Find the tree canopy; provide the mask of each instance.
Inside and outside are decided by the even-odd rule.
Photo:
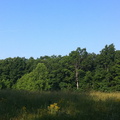
[[[63,56],[60,55],[56,56],[55,55],[51,56],[42,56],[39,58],[35,59],[32,57],[28,59],[19,57],[12,58],[8,58],[1,60],[0,61],[0,89],[16,89],[33,90],[37,90],[41,91],[46,90],[76,90],[87,91],[91,90],[106,91],[120,91],[120,50],[115,50],[115,46],[113,44],[107,45],[101,50],[99,54],[92,53],[88,53],[85,47],[83,49],[79,47],[75,50],[70,52],[69,55]]]

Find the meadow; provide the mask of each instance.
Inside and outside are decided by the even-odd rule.
[[[4,90],[0,90],[0,120],[120,120],[120,92],[112,93],[92,92],[80,93],[82,92],[36,92],[24,91]]]

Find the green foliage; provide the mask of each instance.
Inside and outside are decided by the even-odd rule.
[[[35,69],[31,72],[27,74],[26,74],[21,78],[18,80],[15,86],[16,89],[33,90],[48,90],[50,87],[48,82],[49,82],[48,78],[48,74],[46,66],[42,63],[39,63]]]
[[[63,56],[54,56],[56,55],[50,56],[42,56],[39,58],[35,59],[31,56],[29,59],[17,57],[13,58],[7,58],[3,60],[0,60],[0,89],[14,89],[37,90],[49,90],[53,91],[64,90],[70,90],[87,91],[91,90],[106,91],[108,92],[113,91],[120,91],[120,50],[115,50],[115,48],[113,44],[109,45],[106,45],[100,52],[100,54],[90,53],[87,52],[85,48],[81,49],[79,46],[75,51],[70,51],[69,55]]]
[[[11,88],[13,84],[15,84],[18,79],[22,76],[23,76],[26,71],[25,72],[26,60],[25,58],[15,57],[17,58],[8,58],[4,60],[0,60],[0,82],[4,83],[3,84],[2,88],[4,89],[5,88]],[[6,86],[6,84],[7,84],[9,83],[11,84]],[[5,82],[2,82],[3,81]]]
[[[76,88],[79,89],[79,76],[80,78],[79,69],[83,68],[82,67],[82,62],[84,61],[88,54],[85,48],[83,49],[82,49],[78,47],[76,50],[77,51],[72,51],[69,55],[71,59],[71,64],[73,64],[74,68],[75,76]]]

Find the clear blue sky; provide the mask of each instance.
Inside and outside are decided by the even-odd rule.
[[[0,59],[4,59],[8,57],[16,57],[16,56],[29,58],[31,56],[35,58],[46,55],[50,56],[54,54],[55,55],[65,55],[69,54],[72,50],[76,50],[77,47],[86,48],[88,52],[93,53],[91,52],[97,53],[104,48],[105,45],[114,44],[116,49],[120,51],[120,0],[0,0]]]

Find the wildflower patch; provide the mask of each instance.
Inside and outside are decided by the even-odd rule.
[[[50,106],[48,106],[48,113],[51,114],[57,114],[59,112],[60,108],[57,103],[53,103],[55,104],[50,104]]]

